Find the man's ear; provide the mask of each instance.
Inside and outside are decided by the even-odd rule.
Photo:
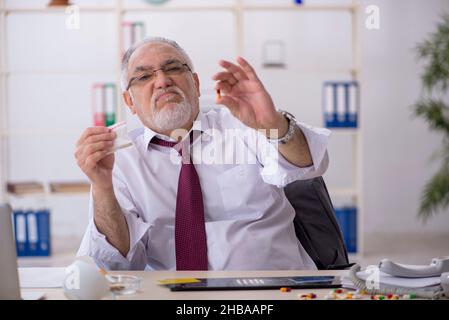
[[[124,98],[125,103],[130,110],[130,111],[133,115],[136,114],[136,110],[134,105],[133,100],[129,92],[130,91],[124,91],[122,95],[123,95],[123,100]]]
[[[200,83],[199,78],[197,73],[193,73],[193,76],[195,84],[197,91],[198,97],[200,97]]]

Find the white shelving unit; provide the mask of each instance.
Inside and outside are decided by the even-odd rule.
[[[8,168],[7,159],[7,146],[5,134],[8,132],[7,121],[7,78],[9,74],[6,72],[7,68],[6,55],[6,16],[7,12],[5,9],[5,5],[4,0],[0,0],[0,178],[1,186],[0,201],[6,201],[6,185]]]
[[[122,47],[122,23],[126,13],[157,12],[228,11],[234,15],[235,45],[237,55],[244,55],[244,21],[245,13],[258,11],[277,12],[349,12],[351,17],[352,66],[348,69],[331,69],[318,66],[312,66],[305,68],[299,68],[298,71],[317,72],[347,72],[356,82],[360,77],[360,46],[357,26],[360,18],[360,9],[356,0],[348,5],[295,5],[292,0],[291,5],[245,5],[242,0],[235,0],[234,5],[220,6],[184,6],[168,4],[164,5],[145,5],[142,1],[142,6],[124,7],[124,0],[116,0],[114,6],[92,6],[80,7],[80,13],[114,13],[116,22],[117,46],[117,57],[121,57]],[[33,75],[70,75],[107,74],[111,70],[89,69],[66,70],[62,68],[34,70],[11,70],[8,65],[7,56],[7,15],[12,14],[46,14],[65,15],[65,8],[45,7],[6,8],[5,0],[0,0],[0,139],[1,144],[0,155],[1,162],[0,173],[0,181],[1,185],[0,202],[8,201],[12,195],[7,194],[5,185],[9,175],[8,150],[8,138],[16,136],[55,135],[74,134],[74,132],[57,132],[50,130],[35,131],[13,130],[8,125],[8,79],[12,74]],[[362,140],[360,126],[360,113],[358,123],[359,129],[333,129],[334,134],[351,135],[353,150],[353,179],[351,187],[334,189],[330,188],[331,197],[338,196],[350,197],[357,208],[357,245],[358,251],[357,255],[363,254],[363,207],[362,184]],[[116,59],[114,70],[116,87],[120,89],[120,59]],[[41,195],[32,195],[32,197],[60,197],[65,196],[60,194],[53,195],[47,191]],[[120,102],[116,111],[117,122],[124,118]],[[117,101],[121,101],[120,90],[117,90]]]

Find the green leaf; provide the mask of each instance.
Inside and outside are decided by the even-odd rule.
[[[416,48],[417,56],[425,62],[425,68],[421,78],[425,89],[429,91],[436,91],[443,92],[447,90],[449,86],[449,15],[443,15],[437,27],[437,31],[431,34],[429,38],[418,44]]]
[[[424,98],[414,105],[414,111],[416,116],[420,116],[424,118],[428,122],[430,127],[435,130],[439,130],[443,131],[449,135],[449,107],[441,100],[437,100],[429,98]]]
[[[419,210],[419,217],[425,222],[432,216],[448,208],[449,202],[449,167],[446,163],[434,176],[425,186],[422,194],[421,203]]]

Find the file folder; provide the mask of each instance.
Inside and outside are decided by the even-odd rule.
[[[329,128],[357,128],[358,124],[359,100],[359,84],[355,81],[326,81],[323,85],[323,101],[324,125]]]
[[[115,124],[116,120],[116,113],[115,115],[117,103],[116,88],[115,84],[111,83],[105,83],[103,87],[105,100],[105,125],[108,126]]]
[[[17,210],[13,212],[13,227],[17,253],[18,256],[49,256],[51,253],[50,226],[50,211],[45,209],[36,211],[32,210],[25,211],[21,210]]]
[[[346,248],[349,253],[353,253],[357,252],[357,209],[354,207],[344,207],[342,208],[335,208],[336,217],[342,232],[344,241]]]

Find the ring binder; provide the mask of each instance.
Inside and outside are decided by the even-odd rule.
[[[25,211],[21,210],[14,210],[13,215],[14,235],[16,244],[17,256],[51,256],[50,223],[50,211],[46,209],[36,211],[32,210]]]

